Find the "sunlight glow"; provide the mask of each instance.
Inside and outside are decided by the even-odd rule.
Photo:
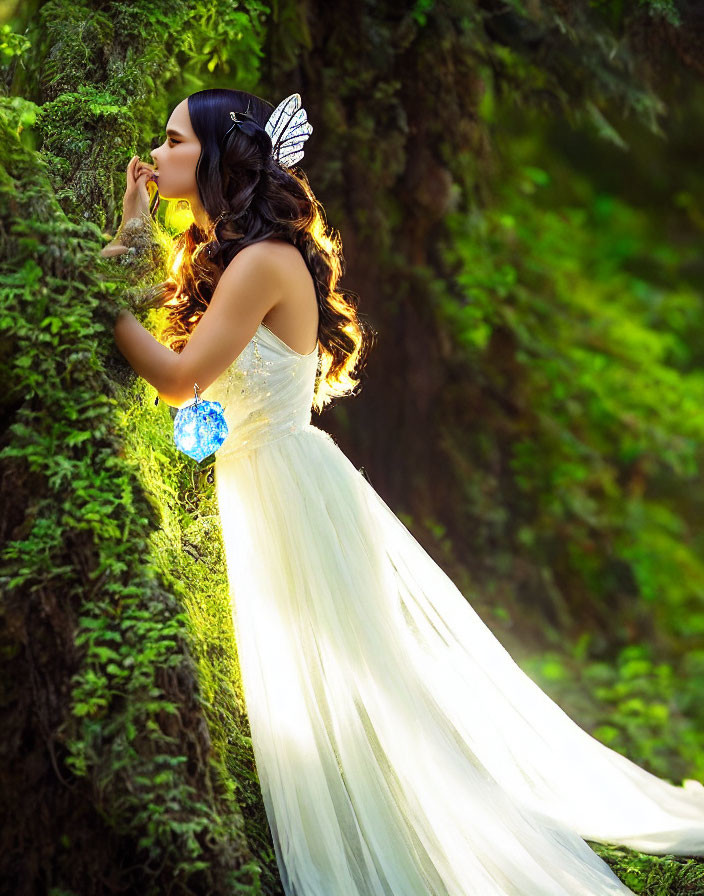
[[[180,233],[187,229],[195,220],[188,200],[169,200],[166,207],[164,219],[167,227]]]
[[[183,256],[184,248],[181,248],[176,255],[172,263],[171,267],[171,271],[174,276],[177,275],[180,268]]]

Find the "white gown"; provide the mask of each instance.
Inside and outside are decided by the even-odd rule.
[[[585,732],[522,671],[458,590],[327,433],[309,423],[319,350],[300,355],[262,324],[238,358],[201,396],[223,404],[230,434],[215,455],[215,479],[244,692],[258,776],[286,896],[607,896],[632,893],[584,840],[624,845],[648,853],[704,856],[704,786],[690,779],[681,788],[652,775]]]

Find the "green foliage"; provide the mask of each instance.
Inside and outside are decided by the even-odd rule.
[[[639,12],[647,14],[655,20],[661,19],[675,26],[682,26],[682,17],[674,0],[638,0],[631,4],[624,4],[618,0],[591,0],[590,5],[601,13],[604,18],[617,26],[624,13],[624,7],[632,6]],[[626,8],[626,12],[632,11]]]
[[[631,850],[591,843],[596,853],[609,863],[616,874],[635,893],[644,896],[699,896],[704,890],[704,864],[698,860],[670,856],[660,857],[643,855]]]
[[[586,3],[508,1],[500,7],[461,4],[461,28],[477,64],[493,74],[491,81],[501,99],[518,108],[536,105],[553,113],[560,112],[574,127],[583,127],[604,140],[623,146],[623,139],[608,118],[614,114],[635,115],[655,133],[662,133],[658,119],[666,112],[665,106],[642,71],[642,61],[634,51],[628,38],[629,25],[636,33],[646,17],[652,17],[659,26],[661,17],[676,25],[680,23],[674,0],[619,2],[604,0]]]
[[[31,45],[30,41],[22,35],[13,32],[12,27],[6,23],[0,27],[0,55],[5,64],[14,57],[22,55]]]
[[[591,636],[586,635],[568,651],[551,651],[528,656],[521,661],[522,668],[582,726],[603,743],[629,757],[638,757],[638,764],[655,774],[678,784],[687,777],[704,779],[704,710],[698,697],[704,687],[704,652],[700,651],[681,658],[659,658],[651,644],[634,644],[621,648],[614,657],[594,657],[590,649]]]
[[[676,498],[647,486],[669,476],[696,485],[704,433],[704,373],[692,363],[691,331],[702,326],[700,300],[694,288],[676,277],[670,252],[660,249],[659,234],[644,214],[615,197],[596,193],[584,197],[580,207],[540,200],[551,182],[547,170],[516,163],[515,176],[497,188],[496,206],[479,215],[450,214],[446,220],[450,234],[444,258],[455,274],[452,293],[441,281],[434,284],[435,306],[470,363],[508,391],[519,423],[514,425],[509,462],[517,492],[513,518],[519,548],[563,570],[562,575],[598,600],[623,588],[645,603],[664,633],[699,641],[704,631],[704,567],[695,534],[677,508]],[[499,380],[495,367],[499,340],[510,347],[509,379]],[[687,264],[689,254],[683,250],[677,262]]]

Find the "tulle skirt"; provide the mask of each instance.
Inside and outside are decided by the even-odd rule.
[[[704,855],[704,786],[693,780],[681,788],[652,775],[583,731],[521,670],[450,579],[431,558],[327,433],[311,425],[241,456],[216,461],[216,483],[242,679],[258,775],[286,896],[602,896],[632,893],[584,840],[623,845],[654,854]]]

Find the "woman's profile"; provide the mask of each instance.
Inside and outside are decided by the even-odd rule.
[[[215,455],[215,477],[236,638],[257,771],[286,896],[607,896],[632,892],[585,841],[627,846],[648,853],[704,856],[704,787],[695,780],[678,787],[646,771],[585,732],[521,670],[460,592],[327,433],[311,424],[311,411],[353,392],[374,335],[338,282],[343,270],[342,241],[328,234],[323,212],[298,164],[311,129],[296,93],[276,107],[243,90],[213,89],[193,93],[170,112],[164,143],[151,153],[156,166],[130,160],[123,226],[105,255],[137,247],[150,218],[147,182],[156,180],[160,197],[189,201],[195,222],[176,240],[174,275],[154,288],[153,299],[168,314],[167,345],[161,344],[128,312],[116,318],[115,340],[130,365],[174,408],[193,398],[196,383],[203,398],[221,402],[230,433]],[[277,139],[290,122],[298,138],[285,146]]]

